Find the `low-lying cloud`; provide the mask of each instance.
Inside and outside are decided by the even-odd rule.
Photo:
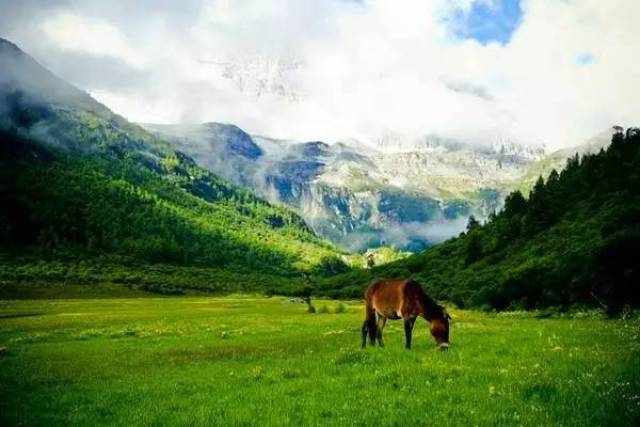
[[[395,224],[386,224],[383,229],[376,232],[357,232],[349,233],[340,243],[343,247],[352,252],[356,252],[365,250],[370,247],[374,247],[380,245],[389,245],[404,250],[418,251],[427,246],[436,244],[455,236],[464,231],[468,220],[466,216],[453,219],[435,218],[427,222],[411,222]]]

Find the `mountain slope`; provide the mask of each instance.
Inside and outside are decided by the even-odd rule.
[[[359,296],[368,280],[378,276],[399,277],[415,275],[434,296],[451,301],[460,306],[498,309],[513,308],[530,308],[578,303],[606,306],[611,313],[619,312],[627,304],[640,306],[640,174],[640,131],[631,128],[624,137],[621,132],[616,133],[608,149],[596,154],[586,154],[580,159],[574,157],[560,174],[552,172],[545,183],[541,177],[534,186],[527,201],[520,192],[511,193],[506,199],[504,209],[486,225],[472,224],[467,233],[404,260],[367,271],[354,272],[326,283],[317,291],[342,296]]]
[[[275,206],[201,168],[188,156],[172,149],[158,137],[114,114],[89,96],[52,75],[12,44],[0,39],[0,240],[5,263],[23,256],[72,259],[99,257],[142,263],[160,263],[284,275],[321,268],[325,259],[336,257],[337,253],[330,245],[319,240],[300,217],[286,208]]]

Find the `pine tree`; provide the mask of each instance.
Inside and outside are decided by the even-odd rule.
[[[478,232],[474,232],[469,234],[466,250],[465,266],[469,266],[481,258],[483,253],[482,237]]]
[[[538,231],[545,226],[549,224],[549,216],[547,192],[543,178],[540,175],[530,194],[525,224],[526,225],[525,230],[527,234],[531,235]]]
[[[505,199],[505,204],[503,212],[505,216],[510,218],[516,215],[521,215],[525,213],[527,208],[527,202],[521,192],[517,190],[509,194]]]
[[[467,231],[471,231],[475,229],[480,226],[480,222],[472,215],[470,215],[468,219],[467,227]]]

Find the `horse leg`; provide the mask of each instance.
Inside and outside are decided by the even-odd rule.
[[[405,338],[405,345],[406,349],[411,349],[412,332],[414,324],[416,319],[414,318],[405,318],[404,320]]]
[[[375,345],[376,327],[376,318],[375,311],[371,307],[366,307],[365,312],[365,319],[362,328],[362,348],[366,347],[367,334],[369,336],[371,345]]]
[[[383,335],[382,337],[384,326],[385,328],[386,322],[386,317],[380,316],[378,316],[377,321],[377,337],[379,346],[382,347],[384,346]]]
[[[373,309],[368,319],[368,326],[367,324],[369,338],[371,346],[375,346],[375,344],[377,336],[377,315]]]
[[[366,343],[368,331],[368,319],[365,319],[362,326],[362,348],[364,348],[366,347]]]

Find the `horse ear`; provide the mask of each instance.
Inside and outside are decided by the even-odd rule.
[[[446,309],[443,309],[443,314],[446,319],[451,320],[452,318],[451,316]]]

